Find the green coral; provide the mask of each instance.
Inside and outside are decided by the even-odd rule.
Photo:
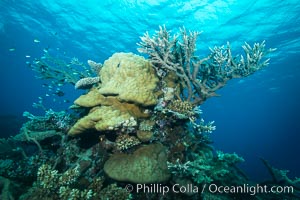
[[[182,164],[177,159],[176,163],[168,163],[168,167],[174,175],[184,178],[192,177],[193,181],[198,184],[202,184],[214,182],[218,181],[223,182],[227,180],[229,176],[228,176],[232,171],[232,167],[237,163],[244,161],[245,160],[234,153],[232,154],[225,153],[218,151],[216,156],[210,157],[211,156],[206,156],[199,154],[193,154],[193,161],[188,161]]]

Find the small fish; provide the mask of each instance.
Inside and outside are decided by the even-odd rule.
[[[35,42],[33,43],[39,43],[41,42],[37,39],[32,40]]]
[[[45,94],[45,96],[49,97],[50,95],[49,94]]]
[[[16,50],[15,48],[10,48],[9,51],[12,52]]]
[[[61,83],[59,83],[58,86],[63,86],[63,84]]]
[[[53,87],[50,85],[48,85],[48,88],[52,89]]]
[[[73,75],[78,75],[78,73],[77,72],[73,72]]]
[[[63,100],[64,103],[69,103],[71,101],[64,99],[66,100]]]
[[[38,99],[42,100],[43,98],[42,97],[38,97]]]
[[[48,87],[48,85],[46,84],[42,84],[42,87]]]
[[[62,97],[60,96],[64,96],[64,92],[63,92],[59,90],[58,90],[53,94],[57,94],[55,95]]]
[[[27,58],[28,58],[32,57],[29,55],[24,56]]]

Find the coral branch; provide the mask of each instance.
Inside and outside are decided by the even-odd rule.
[[[101,64],[89,60],[88,62],[89,68],[81,62],[79,62],[78,58],[60,58],[51,56],[48,51],[44,56],[39,59],[37,59],[32,63],[28,64],[30,68],[37,73],[37,78],[46,80],[50,79],[54,81],[56,85],[63,85],[70,82],[73,86],[79,80],[83,78],[93,76],[98,73],[101,68]]]
[[[194,104],[202,104],[208,97],[217,96],[216,91],[221,88],[232,78],[239,78],[248,76],[268,65],[269,58],[264,60],[265,55],[277,49],[265,49],[265,40],[261,43],[255,43],[252,48],[246,41],[242,47],[245,53],[246,59],[242,56],[233,56],[228,42],[226,46],[210,48],[211,52],[208,56],[201,59],[194,55],[196,50],[196,44],[197,38],[200,32],[192,31],[187,32],[184,27],[180,29],[180,34],[176,34],[172,36],[165,26],[161,27],[151,38],[147,31],[141,38],[138,50],[139,52],[148,54],[153,65],[162,81],[168,72],[175,72],[177,77],[180,81],[180,92],[179,99],[191,102]]]

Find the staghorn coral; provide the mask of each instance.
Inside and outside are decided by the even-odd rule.
[[[300,196],[300,178],[290,179],[287,175],[289,171],[287,170],[281,170],[274,167],[269,164],[269,162],[262,158],[261,159],[261,160],[268,170],[268,171],[270,174],[274,183],[274,184],[283,185],[293,186],[294,188],[299,194]]]
[[[68,84],[69,83],[73,85],[75,85],[76,82],[82,78],[86,77],[90,77],[95,74],[93,67],[90,69],[81,62],[79,62],[78,58],[64,58],[51,56],[49,52],[46,52],[40,59],[36,59],[33,63],[29,64],[29,67],[38,74],[35,78],[47,80],[48,79],[52,79],[53,81],[53,86],[60,85]]]
[[[255,43],[253,47],[246,43],[242,46],[246,56],[246,60],[243,56],[233,56],[231,50],[229,43],[228,42],[226,47],[214,47],[211,51],[210,55],[201,59],[194,55],[196,50],[196,42],[200,32],[192,31],[187,32],[185,28],[180,28],[180,34],[171,35],[170,31],[167,30],[165,26],[159,26],[160,30],[155,32],[157,33],[151,37],[147,31],[141,38],[138,50],[139,52],[148,54],[151,61],[162,81],[168,72],[174,72],[180,81],[178,87],[181,89],[176,93],[177,98],[199,104],[203,103],[207,98],[218,95],[214,92],[225,85],[227,81],[233,78],[238,78],[245,77],[268,65],[269,59],[264,59],[266,55],[277,49],[265,49],[265,42],[259,43]]]
[[[209,183],[217,181],[224,182],[229,181],[231,176],[235,181],[239,180],[238,175],[233,173],[233,166],[237,163],[242,162],[245,160],[236,154],[224,154],[223,152],[217,151],[217,156],[212,157],[210,153],[197,154],[193,154],[194,159],[192,161],[188,161],[184,163],[179,163],[179,159],[174,163],[168,162],[168,168],[176,177],[187,178],[191,177],[194,182],[198,184],[202,184]]]

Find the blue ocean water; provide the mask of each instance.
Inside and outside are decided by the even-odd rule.
[[[35,73],[25,64],[42,56],[45,48],[57,53],[71,58],[75,57],[84,62],[89,59],[102,62],[116,52],[133,52],[138,54],[136,43],[140,41],[139,37],[146,31],[152,33],[157,30],[159,25],[164,25],[175,33],[183,26],[190,30],[204,31],[199,37],[197,55],[204,56],[209,53],[208,47],[225,44],[229,41],[234,52],[241,52],[241,45],[246,41],[250,43],[266,40],[267,47],[277,48],[276,52],[272,54],[270,65],[266,68],[247,78],[230,81],[227,86],[217,92],[222,96],[208,99],[201,107],[204,112],[203,116],[207,121],[214,120],[217,129],[212,135],[215,148],[228,152],[235,152],[244,157],[246,162],[240,166],[254,179],[260,179],[268,176],[267,171],[258,158],[266,158],[274,166],[281,169],[290,169],[290,176],[299,176],[300,128],[300,92],[300,2],[296,0],[242,0],[238,1],[232,0],[179,1],[163,0],[105,0],[101,1],[93,0],[82,1],[66,0],[57,1],[45,0],[36,1],[2,0],[0,4],[0,20],[1,102],[0,112],[1,118],[1,133],[4,137],[9,134],[16,134],[24,111],[35,113],[41,112],[32,107],[33,102],[37,102],[39,97],[46,98],[45,94],[49,92],[41,86],[44,82],[35,78]],[[63,89],[65,93],[64,97],[51,96],[46,100],[48,108],[56,110],[67,109],[72,103],[64,103],[62,99],[67,99],[71,102],[81,94],[71,86]]]

